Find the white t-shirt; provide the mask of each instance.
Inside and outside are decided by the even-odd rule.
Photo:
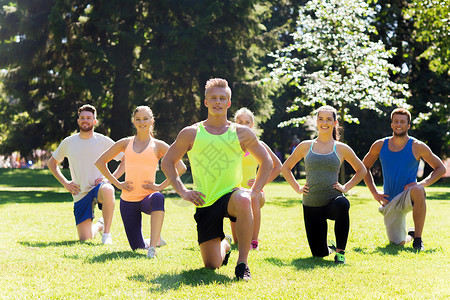
[[[53,154],[53,158],[60,163],[66,157],[68,158],[71,177],[73,182],[80,185],[80,193],[76,195],[73,195],[74,202],[81,200],[91,189],[95,187],[95,180],[104,177],[95,165],[95,162],[102,153],[114,144],[114,141],[110,138],[98,133],[94,133],[94,137],[87,139],[80,138],[79,133],[75,134],[64,139]],[[123,154],[113,158],[119,161]]]

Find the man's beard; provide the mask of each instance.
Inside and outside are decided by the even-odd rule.
[[[79,127],[80,131],[87,132],[92,131],[92,130],[94,126],[92,125],[91,125],[85,129],[85,126],[84,128],[81,124]]]
[[[407,131],[402,132],[398,133],[396,133],[395,131],[393,132],[394,136],[399,137],[404,137],[407,133]]]

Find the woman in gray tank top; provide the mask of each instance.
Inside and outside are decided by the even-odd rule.
[[[332,250],[336,251],[335,263],[345,263],[345,251],[349,230],[349,202],[343,194],[347,192],[362,180],[367,172],[361,161],[349,146],[338,141],[338,123],[336,110],[330,106],[323,106],[317,110],[317,121],[318,137],[313,140],[307,140],[300,143],[289,158],[283,164],[281,172],[286,180],[296,192],[303,195],[303,209],[306,233],[309,245],[313,256],[322,257],[329,255]],[[343,161],[347,161],[355,170],[355,174],[349,181],[342,185],[337,181],[340,168]],[[305,159],[306,183],[301,187],[292,174],[291,170],[301,159]],[[335,221],[336,246],[328,247],[327,242],[327,219]]]

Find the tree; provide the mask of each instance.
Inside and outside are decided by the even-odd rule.
[[[295,111],[303,107],[315,107],[326,104],[334,106],[340,113],[341,119],[346,122],[360,122],[351,114],[352,108],[373,110],[383,115],[382,107],[394,105],[400,106],[405,105],[405,97],[408,96],[407,85],[397,84],[390,79],[390,73],[399,72],[398,68],[388,62],[394,51],[387,51],[381,41],[376,42],[370,41],[370,34],[375,33],[374,27],[369,24],[375,17],[375,11],[364,1],[310,0],[305,6],[300,8],[296,31],[292,33],[294,39],[294,43],[272,54],[275,58],[275,62],[270,66],[272,70],[271,75],[274,80],[286,84],[295,85],[299,90],[299,94],[295,99],[293,105],[289,106],[287,111]],[[279,125],[282,126],[303,123],[307,117],[300,117],[291,119]]]
[[[434,49],[439,50],[448,49],[448,22],[444,22],[446,17],[448,20],[449,6],[443,1],[435,1],[432,6],[430,1],[416,2],[378,0],[372,4],[377,13],[374,23],[381,39],[388,49],[397,48],[396,54],[390,59],[391,63],[403,70],[393,78],[398,82],[408,83],[412,95],[408,99],[413,121],[411,135],[425,142],[439,157],[444,158],[450,154],[450,133],[449,99],[450,87],[449,72],[444,71],[445,65],[437,62],[444,62],[448,58],[438,56],[445,55],[443,51],[430,51]],[[431,170],[427,165],[423,176],[428,175]]]
[[[300,9],[297,25],[297,31],[293,33],[294,44],[274,53],[275,63],[271,65],[273,79],[292,83],[299,89],[300,94],[288,110],[295,111],[301,106],[315,106],[327,103],[337,108],[346,122],[353,122],[358,120],[350,114],[350,106],[357,107],[361,109],[370,109],[382,113],[379,105],[404,105],[407,94],[407,85],[397,84],[391,81],[389,72],[398,72],[398,69],[387,61],[392,55],[394,51],[386,51],[382,42],[371,42],[369,35],[375,29],[368,23],[374,16],[374,11],[363,1],[337,1],[333,0],[325,1],[312,0]],[[295,118],[281,124],[286,125],[302,122],[304,118]]]
[[[431,70],[438,73],[450,72],[450,0],[442,0],[438,1],[428,0],[413,0],[405,10],[405,18],[411,18],[414,23],[414,29],[413,34],[416,40],[427,45],[426,50],[418,57],[423,57],[429,60]]]
[[[91,103],[99,109],[100,126],[98,130],[116,139],[132,133],[130,118],[132,107],[146,103],[155,110],[157,135],[170,142],[181,127],[199,120],[205,116],[206,110],[201,110],[204,86],[207,79],[216,76],[228,78],[233,90],[233,108],[237,109],[242,105],[251,106],[258,115],[267,117],[272,109],[265,87],[258,84],[266,74],[256,68],[265,54],[261,49],[276,37],[261,36],[266,32],[261,23],[268,9],[266,1],[198,1],[194,0],[174,1],[90,1],[46,0],[24,1],[0,1],[0,67],[6,70],[3,80],[5,93],[11,101],[5,102],[10,112],[21,115],[21,121],[10,124],[8,136],[2,140],[0,151],[4,153],[19,149],[25,152],[38,147],[46,147],[76,130],[76,110],[82,103]],[[24,148],[23,140],[33,141]]]

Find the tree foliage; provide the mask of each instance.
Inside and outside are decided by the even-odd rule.
[[[256,0],[236,1],[203,1],[191,0],[147,1],[129,0],[89,1],[47,0],[23,1],[0,1],[0,67],[6,71],[3,77],[4,91],[7,96],[11,122],[20,113],[25,113],[26,120],[11,123],[8,136],[2,143],[0,151],[4,153],[16,149],[26,152],[30,150],[13,141],[19,137],[28,141],[31,148],[45,147],[60,140],[65,136],[76,130],[76,108],[85,103],[90,103],[98,107],[100,123],[98,130],[117,139],[132,133],[130,118],[133,106],[146,104],[153,108],[156,118],[156,129],[158,136],[170,142],[181,127],[199,120],[207,115],[202,106],[204,84],[210,77],[223,77],[229,80],[233,91],[233,107],[250,106],[259,115],[267,117],[271,109],[271,103],[268,99],[268,90],[259,84],[261,78],[265,77],[265,71],[257,68],[265,54],[261,49],[271,45],[279,37],[266,35],[267,30],[261,22],[270,16],[271,3]]]
[[[312,0],[300,9],[297,24],[297,30],[293,33],[294,43],[272,54],[276,60],[271,66],[272,70],[271,74],[274,79],[294,85],[299,89],[299,93],[289,111],[294,111],[304,106],[309,106],[313,107],[327,103],[337,108],[345,121],[350,122],[359,121],[351,113],[351,108],[368,109],[383,113],[379,106],[404,105],[407,94],[407,85],[396,83],[390,80],[390,72],[398,72],[398,68],[387,61],[393,55],[393,50],[387,51],[381,41],[376,42],[370,41],[370,34],[374,32],[374,27],[368,23],[374,18],[374,12],[365,1],[344,1],[330,0],[326,1]],[[280,125],[284,126],[304,122],[305,117],[292,119]]]

